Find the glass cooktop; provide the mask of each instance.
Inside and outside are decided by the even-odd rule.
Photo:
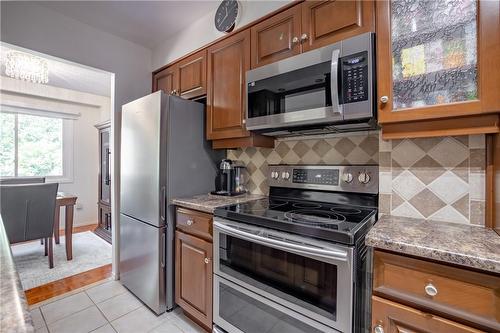
[[[332,240],[353,245],[358,235],[362,229],[370,226],[375,220],[377,209],[355,206],[334,204],[311,201],[303,201],[269,198],[219,208],[215,210],[215,216],[226,218],[237,221],[305,235],[328,240]]]

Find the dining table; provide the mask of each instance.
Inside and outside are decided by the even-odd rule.
[[[77,196],[64,192],[58,192],[56,198],[56,205],[54,219],[54,235],[55,243],[58,244],[60,243],[60,234],[59,230],[60,224],[60,215],[61,207],[65,207],[65,244],[66,254],[67,260],[72,260],[72,233],[73,229],[74,209],[77,200]]]

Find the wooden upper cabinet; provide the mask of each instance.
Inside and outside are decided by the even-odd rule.
[[[173,65],[166,68],[158,72],[153,75],[153,92],[157,91],[161,89],[168,94],[174,94],[179,88],[179,82],[178,69],[177,65]]]
[[[189,99],[202,96],[206,94],[206,72],[207,50],[205,49],[184,59],[178,63],[179,79],[179,95],[184,98]]]
[[[349,1],[336,0],[332,1],[306,1],[301,4],[302,10],[302,33],[300,37],[302,44],[303,51],[307,51],[313,49],[331,44],[350,37],[367,32],[375,31],[374,2],[369,0],[355,0]]]
[[[257,24],[251,28],[251,53],[252,51],[251,64],[252,68],[271,63],[301,53],[300,39],[301,29],[301,6],[295,6]]]
[[[244,121],[245,115],[245,101],[246,88],[245,75],[246,71],[250,69],[250,30],[245,30],[224,39],[208,48],[208,74],[207,115],[207,138],[210,140],[232,138],[247,137],[251,134],[245,129]]]
[[[500,111],[500,98],[498,98],[498,83],[500,79],[500,67],[497,62],[500,57],[500,1],[482,1],[460,0],[451,2],[422,0],[409,3],[402,1],[378,1],[376,6],[377,28],[377,73],[379,122],[386,138],[390,138],[391,131],[384,130],[395,127],[383,125],[401,122],[428,121],[439,119],[477,115]],[[448,134],[452,135],[468,134],[467,127],[479,122],[473,119],[466,119],[453,125],[449,119],[444,127],[434,122],[433,128],[438,130],[428,136]],[[452,132],[454,127],[464,127],[461,132]],[[450,132],[439,131],[450,125]],[[498,119],[493,116],[488,116],[496,123]],[[489,119],[483,116],[476,119]]]
[[[483,332],[467,326],[427,313],[396,303],[374,296],[372,298],[372,328],[374,332],[395,333],[412,333],[435,332],[474,333],[478,333]]]
[[[176,230],[176,257],[175,262],[176,284],[175,293],[176,303],[206,327],[212,328],[212,243]]]

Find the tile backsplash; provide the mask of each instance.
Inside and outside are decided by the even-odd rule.
[[[240,160],[247,167],[250,177],[247,187],[251,193],[268,195],[269,187],[267,181],[267,168],[268,164],[378,164],[379,148],[379,142],[378,133],[372,134],[352,135],[332,138],[301,140],[277,140],[274,149],[266,148],[248,148],[232,150],[228,150],[227,157],[233,160]]]
[[[393,215],[483,225],[485,218],[485,174],[486,162],[485,139],[484,135],[474,135],[473,136],[445,137],[396,140],[388,141],[380,140],[379,150],[380,184],[380,212]]]
[[[385,141],[380,138],[378,132],[349,134],[341,137],[288,140],[277,140],[275,148],[249,148],[228,150],[227,157],[242,162],[246,165],[250,175],[248,186],[250,192],[256,194],[268,194],[269,189],[266,178],[268,164],[380,164],[380,201],[379,208],[381,213],[401,216],[484,225],[485,197],[485,135],[412,139]]]

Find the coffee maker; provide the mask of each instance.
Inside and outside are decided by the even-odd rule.
[[[215,191],[210,193],[216,195],[228,196],[232,196],[241,195],[247,192],[246,187],[246,183],[248,179],[246,167],[239,163],[233,161],[229,159],[224,159],[220,162],[217,175],[215,181]]]

